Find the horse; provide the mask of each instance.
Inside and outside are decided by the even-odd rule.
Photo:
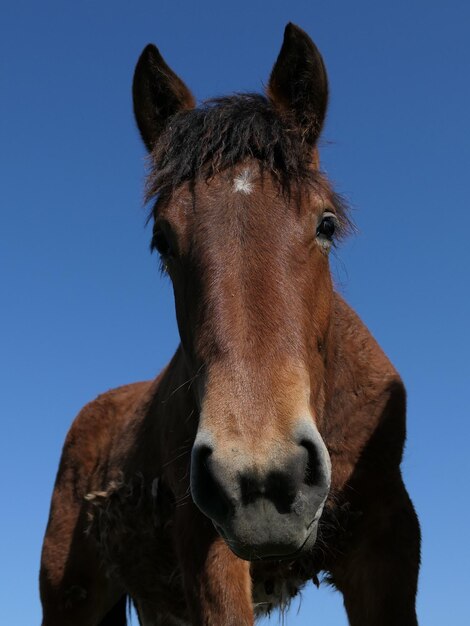
[[[133,81],[134,117],[150,158],[145,198],[152,204],[152,245],[173,285],[180,344],[171,361],[155,380],[131,384],[106,392],[82,409],[67,435],[58,471],[42,553],[40,584],[44,626],[117,626],[126,624],[128,603],[133,602],[141,625],[252,626],[257,618],[276,609],[284,610],[309,581],[325,580],[342,592],[350,626],[417,626],[415,603],[420,556],[420,532],[417,516],[402,479],[400,467],[406,432],[406,395],[400,376],[357,315],[334,288],[329,266],[329,251],[352,229],[348,209],[320,169],[318,142],[327,110],[328,80],[321,54],[306,32],[289,23],[264,95],[247,93],[209,100],[198,107],[190,91],[152,44],[144,49],[137,63]]]

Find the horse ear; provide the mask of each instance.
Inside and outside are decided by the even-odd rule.
[[[305,140],[313,147],[319,136],[325,117],[328,99],[328,83],[326,71],[323,60],[317,48],[309,36],[297,26],[290,23],[285,28],[283,44],[271,74],[267,91],[268,96],[279,109],[288,114],[292,115]]]
[[[137,63],[133,80],[133,93],[134,115],[142,138],[148,150],[152,150],[169,117],[182,110],[194,108],[195,102],[191,93],[183,82],[169,67],[164,60],[159,51],[154,45],[149,44],[143,51]]]

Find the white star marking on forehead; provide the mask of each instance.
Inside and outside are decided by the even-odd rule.
[[[249,169],[245,169],[238,175],[234,179],[233,184],[233,188],[234,192],[239,192],[247,195],[251,193],[253,189],[253,185],[250,180],[251,176],[251,173]]]

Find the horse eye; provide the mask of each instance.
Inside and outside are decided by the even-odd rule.
[[[170,243],[167,237],[163,231],[159,227],[153,234],[151,248],[157,250],[159,254],[163,257],[167,257],[171,256],[172,252],[172,248]]]
[[[317,228],[317,236],[321,236],[325,238],[330,241],[331,241],[335,232],[336,226],[336,221],[337,223],[336,217],[332,214],[325,214],[322,219],[321,222]]]

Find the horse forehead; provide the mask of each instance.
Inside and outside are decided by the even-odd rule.
[[[246,195],[250,195],[253,191],[253,173],[251,169],[247,167],[243,169],[233,177],[232,189],[234,193],[240,193]]]
[[[276,213],[279,217],[286,214],[287,199],[280,191],[273,176],[267,173],[263,177],[256,163],[238,165],[207,180],[198,180],[194,188],[193,202],[190,213],[191,221],[196,227],[215,231],[220,235],[238,232],[242,224],[246,225],[250,224],[250,233],[256,232],[258,228],[263,231],[273,229],[275,224],[272,219]]]

